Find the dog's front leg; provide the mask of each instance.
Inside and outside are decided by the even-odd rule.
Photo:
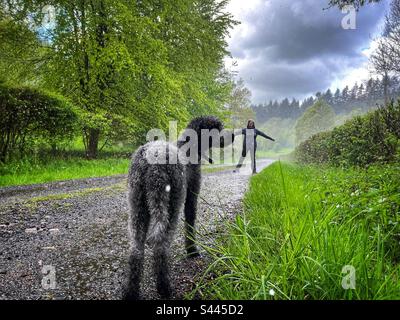
[[[185,246],[187,253],[189,257],[195,257],[200,255],[195,244],[195,224],[197,209],[198,192],[201,191],[199,187],[192,186],[192,187],[188,189],[184,210],[185,216]]]

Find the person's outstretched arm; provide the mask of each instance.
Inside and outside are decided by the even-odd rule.
[[[247,129],[236,129],[238,130],[234,130],[233,135],[234,136],[243,135],[245,134],[245,130]]]
[[[272,141],[276,141],[275,140],[267,135],[261,131],[257,129],[256,130],[256,134],[261,136]]]

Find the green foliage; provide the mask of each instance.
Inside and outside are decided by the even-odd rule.
[[[43,53],[42,49],[40,47],[40,43],[34,32],[24,23],[16,21],[4,16],[1,12],[1,4],[0,7],[0,82],[4,82],[15,85],[19,85],[27,83],[34,80],[37,75],[36,72],[36,64],[41,60]]]
[[[71,104],[63,97],[36,89],[25,87],[9,87],[0,83],[0,112],[2,116],[0,120],[0,160],[4,162],[10,156],[16,153],[20,156],[32,151],[33,147],[39,143],[43,142],[55,148],[59,143],[70,139],[74,136],[76,128],[77,116]]]
[[[233,300],[240,299],[297,299],[301,300],[384,299],[399,299],[400,253],[399,243],[400,225],[400,170],[399,166],[374,166],[367,169],[325,169],[276,163],[251,179],[250,189],[245,198],[244,212],[229,224],[228,234],[224,233],[213,247],[208,249],[215,261],[209,269],[212,276],[198,285],[205,298]],[[342,286],[343,277],[342,268],[348,264],[355,268],[355,289],[345,290]]]
[[[178,120],[181,129],[190,117],[205,114],[225,115],[224,105],[230,97],[231,79],[221,71],[227,45],[225,40],[228,30],[236,23],[225,9],[227,1],[205,0],[154,1],[106,0],[93,1],[35,0],[15,0],[11,9],[1,2],[2,20],[10,21],[36,33],[37,39],[41,40],[41,54],[30,62],[36,72],[36,81],[42,86],[65,96],[81,109],[80,116],[88,157],[96,157],[100,139],[111,141],[117,137],[139,143],[144,141],[148,130],[154,128],[166,129],[170,120]],[[42,24],[43,15],[42,10],[45,5],[52,5],[56,8],[55,21],[45,28]],[[16,28],[8,32],[17,39],[21,32]]]
[[[329,3],[332,6],[337,6],[340,8],[342,8],[348,5],[352,5],[357,9],[358,9],[368,3],[375,3],[380,1],[382,0],[330,0]]]
[[[338,126],[342,125],[349,120],[358,116],[360,116],[364,115],[369,112],[376,109],[377,108],[372,108],[368,111],[366,111],[360,108],[355,108],[357,109],[354,109],[348,113],[344,113],[336,115],[335,122],[335,127]]]
[[[400,121],[400,101],[396,104],[392,103],[385,107],[370,113],[364,116],[360,116],[348,121],[343,125],[335,128],[331,131],[317,134],[312,137],[298,146],[295,152],[295,156],[298,161],[304,163],[324,163],[339,166],[365,166],[377,162],[387,162],[395,160],[398,156],[400,133],[399,125]]]
[[[243,79],[241,79],[233,84],[232,92],[231,97],[227,106],[231,114],[230,118],[230,122],[233,128],[241,128],[245,127],[249,119],[255,119],[255,114],[250,105],[251,93],[248,88],[245,87]]]
[[[335,117],[335,113],[331,107],[322,99],[319,99],[315,104],[307,109],[304,113],[298,120],[295,129],[296,141],[296,145],[304,141],[313,135],[320,132],[326,131],[330,129],[334,126]]]

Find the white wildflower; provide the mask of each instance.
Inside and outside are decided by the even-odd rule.
[[[269,295],[274,296],[275,295],[275,291],[272,289],[269,290]]]

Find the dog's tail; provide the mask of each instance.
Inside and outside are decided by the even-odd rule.
[[[155,197],[149,200],[150,223],[148,236],[148,240],[151,246],[152,245],[168,240],[165,238],[168,234],[169,225],[170,223],[168,206],[169,206],[170,195],[169,192],[170,187],[168,184],[163,191]]]

